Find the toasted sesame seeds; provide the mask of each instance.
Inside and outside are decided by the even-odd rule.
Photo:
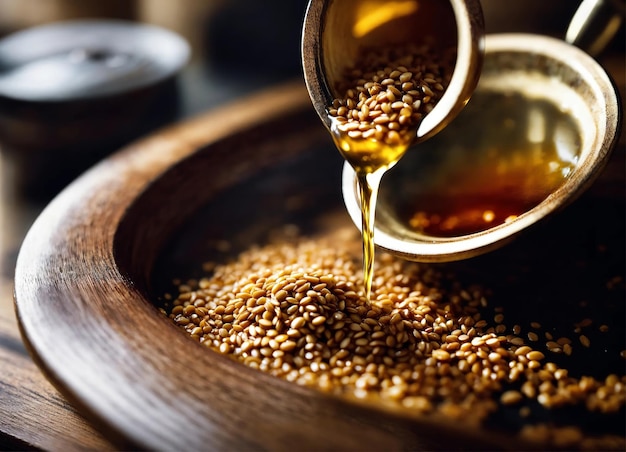
[[[450,79],[453,66],[453,54],[445,55],[445,62],[426,46],[411,46],[404,47],[382,48],[370,49],[364,53],[352,69],[348,70],[346,77],[337,87],[336,92],[341,95],[333,101],[327,110],[330,117],[334,118],[338,130],[345,133],[352,139],[372,139],[394,145],[408,139],[408,134],[412,134],[424,115],[430,111],[442,95]],[[427,78],[423,76],[421,68],[428,64],[432,69]]]
[[[401,261],[385,254],[380,255],[370,303],[363,297],[358,239],[340,242],[318,238],[251,248],[230,263],[212,267],[212,274],[198,281],[179,285],[179,292],[167,310],[169,317],[193,339],[248,366],[294,383],[339,395],[395,404],[402,409],[420,413],[438,413],[481,422],[500,405],[514,406],[531,418],[528,401],[548,409],[576,406],[598,413],[617,413],[625,407],[626,377],[612,374],[601,380],[568,372],[561,360],[582,350],[584,334],[570,338],[554,333],[555,340],[539,341],[540,327],[533,331],[538,341],[528,340],[518,324],[496,323],[504,318],[504,308],[491,305],[483,287],[463,287],[459,282],[445,287],[446,277],[434,267]],[[551,354],[551,348],[563,350],[559,356]],[[502,333],[495,331],[498,324],[506,329]]]

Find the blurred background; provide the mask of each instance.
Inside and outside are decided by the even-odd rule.
[[[0,0],[0,43],[20,32],[35,30],[40,26],[72,20],[112,19],[159,26],[180,36],[190,45],[190,58],[174,78],[149,88],[148,93],[126,93],[118,99],[83,102],[29,102],[0,96],[0,275],[1,279],[0,302],[7,307],[11,305],[10,286],[19,246],[30,225],[45,205],[69,183],[98,161],[132,141],[166,125],[200,113],[256,90],[300,77],[300,34],[306,0],[106,0]],[[0,77],[5,69],[0,49]],[[44,37],[41,46],[50,45]]]
[[[231,90],[248,90],[270,83],[275,83],[300,74],[299,50],[301,25],[306,5],[306,0],[265,0],[261,2],[249,0],[109,0],[105,2],[94,0],[0,0],[0,37],[37,25],[72,19],[107,18],[127,20],[156,25],[170,30],[182,36],[189,44],[192,50],[191,67],[195,69],[194,74],[206,81],[216,80],[227,82],[227,86],[204,91],[195,91],[193,98],[185,98],[185,108],[197,110],[232,96]]]
[[[69,111],[67,103],[53,107],[8,101],[0,94],[0,151],[4,157],[2,179],[12,179],[11,186],[30,199],[45,203],[86,168],[126,143],[164,124],[190,116],[266,86],[301,77],[300,46],[301,27],[307,0],[110,0],[105,2],[96,0],[0,0],[0,45],[3,37],[41,25],[76,19],[117,19],[160,26],[179,35],[187,41],[191,50],[191,57],[174,82],[155,94],[150,106],[135,112],[132,124],[121,132],[119,124],[107,123],[116,107],[93,104]],[[574,0],[519,0],[503,2],[499,0],[482,0],[487,33],[519,31],[564,36],[569,21],[580,3]],[[624,50],[623,33],[614,39],[611,48]],[[80,136],[79,128],[86,132],[85,122],[93,131],[89,137]],[[46,142],[36,142],[32,137],[47,135]],[[125,105],[140,105],[141,101],[132,101],[130,96]],[[47,129],[64,130],[53,135]],[[2,55],[0,46],[0,75],[2,70]]]
[[[140,117],[145,112],[139,111],[134,116],[144,120],[144,124],[134,123],[134,130],[127,130],[114,141],[107,132],[107,144],[101,143],[96,150],[92,144],[88,153],[76,148],[71,154],[67,151],[69,138],[57,143],[28,143],[7,127],[3,127],[3,120],[28,124],[28,130],[33,129],[34,117],[45,114],[40,120],[49,124],[53,115],[58,121],[57,128],[91,117],[103,105],[95,104],[78,113],[74,110],[62,125],[58,116],[68,113],[67,104],[58,106],[54,113],[43,112],[49,105],[28,105],[29,111],[24,113],[25,104],[5,101],[0,92],[0,146],[5,155],[9,155],[17,188],[30,198],[45,201],[49,199],[87,167],[113,150],[161,125],[205,110],[254,90],[300,76],[299,51],[300,30],[306,2],[302,0],[265,0],[261,2],[246,0],[112,0],[104,2],[92,0],[0,0],[0,38],[41,25],[71,20],[100,19],[116,19],[160,26],[179,35],[187,41],[191,50],[191,58],[181,71],[173,87],[169,86],[168,97],[161,92],[155,93],[157,106],[145,110],[161,110],[161,117]],[[91,118],[100,124],[90,124],[98,133],[98,128],[118,131],[117,124],[105,124],[107,117]],[[77,133],[71,145],[85,147],[84,138]],[[63,165],[51,170],[59,160],[65,160]],[[44,38],[40,45],[49,45]]]

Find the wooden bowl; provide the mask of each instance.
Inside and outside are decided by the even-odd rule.
[[[160,296],[173,277],[190,277],[198,272],[214,241],[230,240],[233,253],[265,238],[272,229],[292,222],[307,232],[350,223],[342,204],[340,188],[341,160],[313,109],[304,87],[299,83],[263,92],[190,121],[176,125],[136,143],[92,168],[53,200],[30,229],[19,254],[15,280],[16,311],[25,342],[46,376],[118,447],[173,450],[387,450],[516,449],[528,447],[502,428],[477,429],[439,417],[417,417],[379,406],[346,400],[283,381],[239,364],[192,341],[158,310]],[[527,243],[498,252],[456,269],[474,278],[490,276],[494,281],[517,266],[549,261],[540,245],[550,242],[550,254],[573,247],[542,229]],[[623,233],[608,236],[618,264],[623,270]],[[550,290],[571,276],[555,272],[550,280],[538,281]],[[617,314],[615,331],[618,336],[624,317]],[[534,275],[526,272],[518,283],[523,286]],[[597,303],[600,315],[611,316],[602,303]],[[533,304],[531,299],[520,311],[523,316]],[[619,222],[601,227],[619,228]]]

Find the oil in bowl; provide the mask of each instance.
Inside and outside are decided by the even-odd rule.
[[[392,216],[406,233],[436,237],[452,237],[476,233],[511,221],[538,205],[560,186],[576,165],[581,147],[579,126],[571,116],[549,101],[529,98],[520,94],[485,90],[477,93],[461,116],[442,133],[421,145],[419,151],[406,154],[407,163],[400,166],[381,189],[382,203],[390,208],[383,214]]]

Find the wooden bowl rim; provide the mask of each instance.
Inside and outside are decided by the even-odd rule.
[[[239,450],[259,449],[282,450],[296,446],[307,450],[332,449],[337,450],[366,449],[437,448],[438,438],[446,438],[439,447],[460,447],[469,440],[487,447],[507,448],[507,441],[433,418],[414,420],[389,410],[331,396],[287,382],[249,368],[193,343],[164,317],[117,264],[114,247],[115,234],[132,203],[172,167],[226,137],[244,133],[248,129],[310,108],[310,101],[302,84],[295,82],[266,90],[163,130],[137,142],[99,163],[71,184],[46,207],[27,234],[17,260],[14,291],[15,308],[22,336],[33,358],[53,384],[112,442],[122,448],[223,450],[227,448]],[[180,354],[170,353],[175,347],[185,351]],[[142,318],[141,326],[133,318]]]

